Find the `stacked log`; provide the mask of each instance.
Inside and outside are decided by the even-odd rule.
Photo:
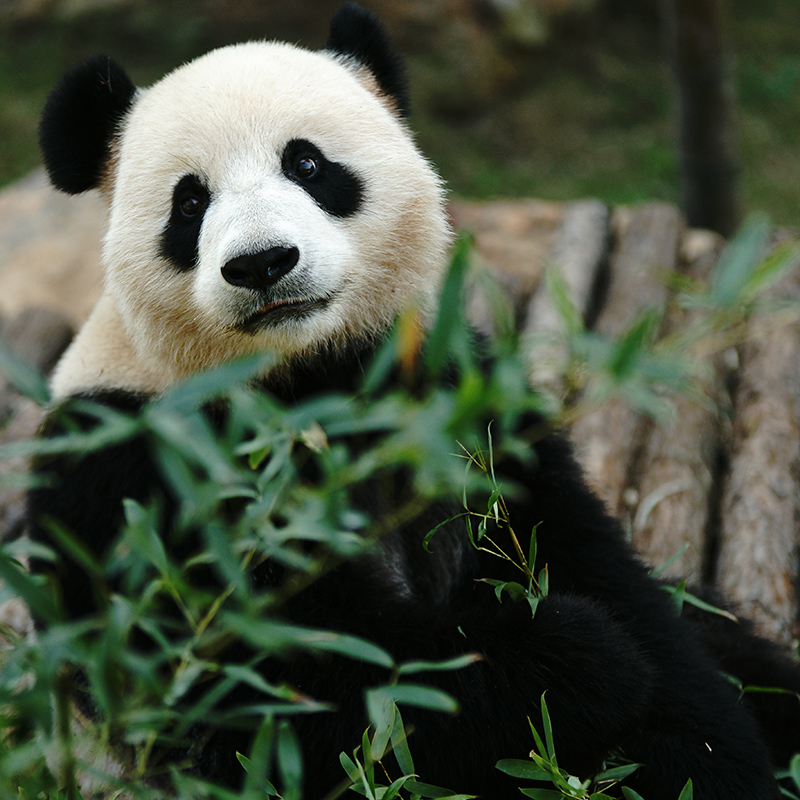
[[[798,634],[798,518],[800,514],[800,358],[800,324],[794,323],[762,331],[752,330],[746,344],[706,360],[701,391],[673,398],[671,416],[656,421],[617,398],[579,417],[569,430],[590,483],[627,530],[635,547],[660,575],[719,588],[739,612],[753,619],[761,632],[788,641]],[[688,229],[675,207],[656,203],[609,212],[599,203],[588,201],[566,206],[555,231],[548,231],[549,250],[538,255],[537,278],[542,274],[542,259],[556,267],[586,325],[611,338],[619,336],[646,310],[663,312],[660,336],[669,336],[691,325],[698,315],[672,305],[669,272],[697,281],[706,281],[725,244],[715,233]],[[521,322],[529,341],[541,340],[559,329],[563,323],[542,280],[538,281]],[[555,369],[534,359],[543,350],[533,349],[532,383],[565,397],[570,387],[554,386],[560,375],[559,354],[544,349],[557,365]],[[783,297],[800,297],[800,280],[795,271],[774,292]],[[475,240],[485,259],[492,260],[480,234]],[[509,282],[505,265],[498,261],[492,266]]]
[[[724,356],[706,360],[701,393],[673,399],[671,416],[657,421],[615,398],[574,419],[570,432],[588,477],[613,514],[618,516],[645,560],[668,575],[718,587],[764,631],[787,640],[797,633],[797,524],[800,513],[800,429],[797,404],[800,393],[800,325],[795,323],[761,331],[754,328],[748,341]],[[611,210],[595,200],[563,204],[529,201],[453,202],[453,223],[473,236],[475,260],[496,277],[512,323],[532,346],[531,379],[538,388],[567,400],[576,387],[557,384],[563,372],[557,364],[568,357],[558,339],[563,322],[542,279],[548,267],[556,268],[583,324],[610,338],[621,335],[645,310],[656,309],[662,316],[660,335],[669,336],[693,324],[693,314],[674,305],[670,273],[702,281],[716,261],[724,242],[710,233],[688,229],[676,208],[660,203]],[[0,339],[46,372],[100,292],[101,203],[97,197],[63,198],[51,191],[38,174],[0,194]],[[0,377],[0,440],[30,436],[38,423],[38,410]],[[0,493],[0,536],[14,536],[20,531],[23,509],[20,490],[7,486]],[[486,331],[495,328],[494,300],[478,281],[468,303],[473,320]],[[800,278],[791,274],[774,292],[795,297],[800,293]],[[19,463],[6,463],[6,474],[25,467]],[[555,343],[549,351],[538,346],[542,341]]]
[[[798,518],[800,510],[800,340],[800,323],[795,322],[759,332],[739,348],[739,364],[732,401],[733,421],[730,439],[730,462],[723,488],[717,581],[719,586],[744,614],[758,620],[764,630],[772,635],[791,638],[798,615],[797,581],[798,577]],[[795,298],[800,297],[800,277],[795,270],[775,291]]]

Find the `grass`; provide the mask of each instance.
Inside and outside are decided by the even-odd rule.
[[[648,198],[674,199],[677,174],[671,148],[669,89],[658,53],[658,34],[641,20],[624,18],[601,25],[597,38],[587,39],[585,31],[566,32],[540,53],[530,54],[522,60],[513,90],[498,99],[492,108],[464,124],[457,134],[456,145],[445,148],[440,143],[452,140],[451,121],[426,117],[419,122],[424,143],[458,193],[478,197],[526,195],[562,200],[591,195],[615,203],[636,202]]]
[[[72,63],[99,52],[107,52],[130,67],[131,75],[138,84],[145,85],[155,80],[166,70],[201,53],[212,44],[202,25],[197,25],[184,15],[176,16],[169,3],[157,9],[141,10],[135,7],[112,14],[104,13],[88,14],[76,19],[57,19],[20,25],[0,24],[0,181],[0,186],[22,177],[39,164],[36,136],[39,115],[48,93],[62,72]]]
[[[411,52],[410,67],[415,113],[414,122],[423,149],[433,158],[456,194],[469,197],[534,196],[562,201],[591,195],[612,203],[635,203],[650,199],[678,200],[671,90],[653,3],[627,4],[612,1],[589,22],[558,30],[547,45],[536,52],[506,52],[506,73],[482,100],[445,102],[455,79],[446,60],[430,52]],[[147,84],[167,70],[217,44],[249,35],[252,29],[234,21],[222,29],[201,11],[188,15],[177,2],[142,7],[136,3],[115,11],[13,26],[0,22],[0,185],[19,179],[38,164],[35,134],[38,114],[47,92],[66,65],[98,51],[110,51],[129,69],[136,83]],[[789,0],[729,0],[731,39],[736,58],[743,192],[746,210],[765,210],[776,223],[796,226],[800,217],[800,59],[795,37],[800,24],[800,5]],[[292,36],[284,20],[275,33]],[[313,42],[321,40],[316,32],[306,38]]]

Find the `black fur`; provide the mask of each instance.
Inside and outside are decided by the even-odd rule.
[[[199,238],[205,213],[211,201],[211,195],[200,177],[193,174],[187,174],[180,179],[173,190],[172,206],[169,220],[161,236],[161,255],[167,259],[180,271],[187,271],[193,269],[197,263]]]
[[[468,546],[460,521],[444,527],[433,541],[433,554],[422,551],[421,536],[459,507],[438,506],[391,535],[384,544],[409,570],[412,590],[403,596],[391,590],[374,561],[347,563],[311,586],[289,603],[285,614],[296,623],[353,633],[382,645],[399,661],[444,659],[477,650],[484,658],[461,671],[424,675],[424,683],[450,691],[463,706],[459,717],[405,708],[404,720],[415,727],[410,746],[424,780],[490,798],[513,797],[515,782],[493,768],[498,758],[524,758],[531,745],[527,716],[538,722],[539,697],[546,691],[561,766],[583,775],[597,769],[612,746],[645,765],[628,783],[649,800],[675,800],[688,777],[694,781],[695,796],[709,800],[775,800],[778,796],[767,751],[756,723],[688,623],[676,616],[670,599],[632,552],[621,530],[585,484],[567,443],[555,434],[545,434],[541,420],[531,417],[520,421],[535,453],[535,468],[508,458],[495,464],[500,480],[522,481],[525,491],[508,506],[518,534],[538,526],[538,564],[548,564],[551,591],[532,619],[527,604],[498,603],[491,588],[475,579],[517,580],[515,569]],[[32,492],[30,506],[33,521],[55,516],[76,532],[93,552],[102,553],[120,519],[121,498],[158,496],[166,516],[164,536],[176,510],[167,481],[160,477],[144,440],[75,459],[64,456],[44,466],[58,478],[54,486]],[[261,671],[270,682],[286,682],[313,697],[335,703],[336,713],[295,717],[293,723],[306,754],[306,797],[321,797],[343,778],[337,754],[356,746],[364,729],[363,689],[387,680],[382,669],[346,659],[297,656],[263,661]],[[365,344],[346,354],[290,367],[268,388],[288,403],[331,388],[350,392],[358,383],[371,349]],[[747,665],[746,681],[800,688],[797,671],[754,636],[741,638],[729,631],[731,642],[720,639],[726,668]],[[200,755],[196,770],[213,780],[229,783],[242,775],[234,753],[248,751],[251,733],[222,729],[214,733]],[[69,614],[79,618],[96,607],[76,564],[65,559],[59,568]],[[103,391],[93,398],[125,411],[139,407],[144,397]],[[375,518],[390,513],[392,501],[376,490],[363,496],[365,510]],[[800,744],[796,725],[787,727],[782,748],[788,753]],[[253,576],[257,583],[274,585],[277,573],[266,566]],[[234,704],[253,698],[252,689],[241,686],[225,701]],[[225,659],[235,661],[253,654],[233,646]],[[46,528],[34,524],[34,536],[46,539]]]
[[[786,765],[794,754],[800,751],[800,680],[797,662],[787,649],[754,633],[752,625],[749,620],[738,617],[738,621],[718,614],[708,614],[688,604],[684,610],[684,616],[690,619],[701,640],[726,675],[733,676],[743,686],[742,702],[762,724],[763,732],[777,765]],[[694,591],[718,608],[725,608],[725,600],[709,590]],[[791,694],[769,691],[773,688],[788,690]]]
[[[347,166],[330,160],[312,142],[302,139],[294,139],[287,143],[282,155],[282,169],[285,176],[306,191],[323,210],[335,217],[346,218],[355,215],[362,206],[364,195],[363,184],[359,177]],[[304,175],[298,167],[307,159],[317,167],[311,175]]]
[[[346,562],[292,598],[284,610],[288,619],[305,625],[352,633],[380,644],[399,661],[444,659],[477,650],[483,659],[460,671],[422,674],[418,680],[445,689],[462,703],[460,717],[403,708],[417,767],[424,780],[497,800],[517,796],[516,782],[494,769],[498,758],[525,758],[532,745],[527,717],[542,727],[538,712],[541,694],[546,692],[560,765],[584,776],[598,768],[612,746],[644,765],[628,783],[648,800],[675,800],[689,777],[700,800],[776,800],[778,794],[759,718],[780,759],[800,748],[797,699],[788,695],[742,700],[719,666],[750,684],[800,690],[800,672],[778,649],[744,630],[702,615],[690,622],[676,616],[670,598],[632,551],[621,529],[587,487],[565,439],[548,432],[542,420],[529,415],[511,431],[496,430],[498,480],[522,486],[519,495],[509,496],[509,512],[525,553],[530,532],[537,525],[538,564],[549,567],[550,592],[532,617],[526,603],[498,602],[491,588],[477,579],[519,580],[514,568],[469,546],[460,520],[442,527],[427,554],[420,544],[426,532],[461,509],[458,502],[443,503],[390,533],[381,543],[388,559]],[[53,481],[30,492],[29,511],[33,538],[49,541],[49,520],[57,519],[99,557],[106,553],[122,518],[122,499],[157,500],[164,543],[172,547],[177,499],[145,435],[83,456],[63,455],[40,461],[35,467]],[[268,682],[288,682],[311,697],[336,704],[336,713],[299,715],[293,719],[307,763],[304,796],[318,800],[344,778],[337,755],[356,747],[366,726],[362,691],[389,678],[381,668],[331,655],[325,658],[290,653],[284,658],[264,658],[259,667]],[[134,88],[111,60],[96,60],[68,74],[51,97],[42,122],[44,155],[55,184],[67,191],[81,191],[100,181],[113,137],[133,98]],[[343,353],[319,352],[315,358],[283,365],[263,388],[289,404],[325,391],[357,392],[376,345],[362,340]],[[334,18],[328,48],[366,65],[404,113],[407,108],[401,70],[383,28],[370,13],[348,4]],[[364,200],[360,179],[343,166],[328,161],[311,143],[296,139],[284,152],[283,169],[332,215],[356,213]],[[172,215],[163,236],[163,248],[179,269],[190,269],[196,257],[197,222],[211,198],[197,177],[186,176],[174,190]],[[213,731],[200,751],[191,754],[197,773],[223,783],[236,783],[243,773],[235,752],[248,752],[252,733],[229,729]],[[95,596],[81,563],[66,551],[54,568],[69,618],[80,619],[106,600]],[[399,492],[412,490],[394,474],[386,489],[379,481],[362,488],[354,498],[372,519],[391,518]],[[51,414],[45,434],[95,425],[92,417],[68,404]],[[90,397],[118,411],[135,412],[150,398],[121,391],[96,391]],[[503,438],[512,433],[526,441],[534,457],[524,463],[504,453]],[[281,581],[281,569],[268,560],[251,575],[256,585],[270,588]],[[240,684],[224,701],[233,705],[261,699],[253,688]],[[253,650],[235,642],[223,655],[228,663],[253,659]],[[390,565],[403,564],[401,592]],[[177,551],[194,546],[189,535]]]
[[[354,3],[346,3],[333,17],[326,49],[335,53],[353,58],[371,71],[383,92],[392,99],[401,116],[407,117],[410,109],[403,58],[397,52],[386,30],[374,14]]]
[[[80,536],[92,553],[101,553],[113,540],[107,532],[118,530],[123,522],[121,500],[126,496],[143,503],[153,497],[151,455],[142,437],[136,437],[120,444],[97,451],[88,458],[73,455],[39,459],[36,467],[37,471],[56,480],[54,487],[33,490],[29,496],[29,508],[36,511],[32,516],[33,530],[45,539],[49,535],[45,533],[53,520],[64,523],[67,530]],[[94,596],[94,582],[85,578],[76,579],[82,568],[65,554],[54,568],[42,562],[32,562],[33,571],[51,572],[57,580],[67,618],[79,618],[98,606],[99,598]],[[49,437],[61,435],[74,428],[87,431],[97,424],[97,420],[88,414],[74,411],[73,403],[68,403],[47,417],[41,435]],[[95,400],[124,413],[137,413],[149,397],[122,391],[106,391],[78,396],[75,400]]]
[[[76,194],[97,187],[102,179],[110,156],[113,139],[134,100],[135,87],[121,67],[108,56],[99,55],[68,70],[51,93],[44,108],[39,129],[40,143],[45,165],[54,186],[67,193]]]

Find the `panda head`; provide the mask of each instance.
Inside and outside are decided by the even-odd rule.
[[[414,144],[405,122],[406,104],[402,66],[378,20],[356,5],[346,5],[334,17],[327,47],[318,53],[277,42],[254,42],[218,49],[179,68],[148,89],[136,89],[120,66],[107,57],[94,58],[67,73],[50,96],[41,121],[41,141],[45,164],[55,187],[73,194],[97,187],[109,199],[109,223],[104,245],[105,289],[102,299],[55,375],[56,395],[98,387],[158,392],[182,377],[235,356],[271,350],[281,359],[309,356],[329,347],[346,347],[355,339],[380,336],[403,310],[413,305],[424,317],[432,312],[450,244],[441,181]]]

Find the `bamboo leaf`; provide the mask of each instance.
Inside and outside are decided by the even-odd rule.
[[[468,653],[447,660],[438,662],[422,661],[407,662],[400,665],[398,670],[399,674],[412,674],[420,672],[458,670],[471,665],[482,659],[479,653]]]
[[[340,752],[339,759],[340,763],[344,769],[352,783],[358,783],[361,779],[361,774],[355,763],[345,752]]]
[[[546,781],[550,781],[550,773],[542,769],[530,761],[514,759],[504,759],[497,762],[496,767],[499,770],[513,777],[529,780]]]
[[[574,302],[572,294],[561,270],[557,267],[548,267],[545,272],[545,285],[557,314],[569,336],[575,336],[582,332],[584,328],[583,315]]]
[[[430,552],[430,543],[433,538],[442,528],[455,520],[464,516],[469,512],[462,512],[449,518],[438,524],[425,535],[422,542],[424,550]]]
[[[632,789],[623,786],[621,789],[625,800],[645,800],[637,792]]]
[[[269,767],[271,760],[275,728],[272,716],[265,716],[261,722],[251,747],[246,777],[244,784],[244,797],[257,797],[259,790],[262,790],[269,778]]]
[[[599,782],[616,781],[620,781],[632,774],[643,765],[638,763],[630,763],[611,768],[603,771],[595,776],[595,781]]]
[[[393,781],[383,794],[380,800],[394,800],[394,798],[398,796],[400,791],[408,781],[412,779],[413,775],[405,775]]]
[[[472,796],[456,795],[451,790],[412,780],[408,780],[405,786],[407,790],[424,798],[429,798],[432,800],[456,800],[456,798],[469,797]]]
[[[556,758],[552,727],[544,692],[541,698],[541,711],[547,749],[547,754],[554,765],[557,763]]]
[[[290,722],[284,719],[279,722],[277,734],[276,753],[278,770],[280,774],[284,800],[299,800],[302,794],[301,790],[303,771],[302,755],[298,741]]]
[[[463,287],[469,264],[469,253],[472,245],[467,237],[461,236],[456,243],[450,267],[445,277],[439,300],[439,306],[437,318],[429,338],[426,353],[426,364],[431,374],[440,374],[450,356],[457,333],[462,333],[465,329],[462,323]]]
[[[407,737],[400,710],[395,704],[394,713],[394,721],[391,734],[391,741],[394,755],[401,771],[406,775],[415,775],[416,773],[414,762],[408,744]]]
[[[796,241],[788,241],[779,245],[768,255],[759,262],[748,277],[742,292],[748,298],[757,296],[768,287],[776,282],[784,275],[800,263],[800,244]]]
[[[750,218],[729,243],[719,258],[712,276],[709,300],[713,305],[719,307],[730,306],[741,299],[743,291],[765,251],[769,236],[769,224],[762,214]]]
[[[561,791],[548,789],[526,788],[519,788],[522,794],[535,800],[563,800],[564,795]]]
[[[259,375],[263,374],[276,362],[276,356],[264,353],[227,362],[218,367],[201,372],[170,389],[150,404],[151,413],[155,415],[178,412],[183,413],[201,408],[206,403],[215,398],[228,394],[232,387],[240,386]]]
[[[50,395],[47,385],[47,380],[41,372],[21,358],[10,348],[4,342],[0,342],[0,370],[6,377],[13,387],[21,394],[32,399],[40,406],[46,405],[50,400]]]
[[[795,785],[800,790],[800,753],[796,753],[792,758],[789,765],[789,774]]]
[[[272,652],[280,651],[290,647],[303,647],[309,650],[332,652],[356,660],[374,664],[390,669],[395,665],[392,657],[383,649],[359,637],[318,629],[313,629],[290,625],[268,619],[256,619],[229,612],[222,615],[228,627],[251,643]]]
[[[540,521],[533,526],[531,531],[528,558],[528,568],[532,574],[535,568],[537,553],[537,539],[538,529],[541,523]]]

